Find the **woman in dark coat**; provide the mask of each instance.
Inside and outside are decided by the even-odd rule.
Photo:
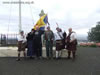
[[[34,43],[33,38],[34,40],[34,34],[35,30],[33,28],[30,33],[29,32],[26,38],[27,38],[27,48],[28,48],[27,52],[27,56],[31,57],[29,58],[34,58],[32,57],[34,54]]]

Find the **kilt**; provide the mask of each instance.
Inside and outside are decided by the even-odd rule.
[[[56,50],[58,51],[62,50],[62,44],[63,46],[62,41],[63,40],[56,40]]]
[[[26,46],[26,42],[24,43],[21,42],[23,41],[18,41],[18,51],[25,51]]]
[[[77,43],[76,45],[75,41],[74,41],[70,43],[67,43],[67,45],[66,49],[70,51],[76,51],[77,49]]]

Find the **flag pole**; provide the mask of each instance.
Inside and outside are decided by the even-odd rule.
[[[58,23],[56,22],[57,27],[59,27]]]
[[[21,18],[21,0],[19,0],[19,33],[22,29]]]

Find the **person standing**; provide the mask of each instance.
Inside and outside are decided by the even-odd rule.
[[[42,30],[40,30],[40,29],[37,25],[36,28],[34,35],[34,47],[37,59],[38,58],[42,58],[42,42],[41,37],[43,33],[44,35],[44,31]]]
[[[66,47],[66,41],[65,43],[67,35],[67,34],[64,30],[63,34],[63,38],[62,43],[63,41],[62,49],[66,49],[65,45]]]
[[[24,31],[21,31],[18,37],[18,58],[15,60],[20,61],[20,54],[22,50],[23,52],[24,57],[26,57],[26,51],[25,53],[26,43],[26,38],[24,34]]]
[[[26,38],[27,38],[27,48],[28,48],[27,52],[27,56],[31,57],[29,58],[32,59],[33,58],[32,55],[33,57],[35,53],[34,48],[34,39],[33,41],[34,37],[34,34],[35,30],[33,28],[30,33],[29,32]]]
[[[47,32],[46,30],[44,34],[44,38],[46,41],[46,51],[47,59],[52,58],[53,58],[53,48],[52,50],[53,46],[54,36],[53,32],[48,25],[47,30]]]
[[[74,60],[75,58],[75,53],[76,55],[77,46],[76,48],[77,44],[76,34],[73,30],[72,32],[72,28],[70,28],[68,29],[69,33],[66,39],[67,47],[66,48],[68,51],[68,57],[66,58],[70,59],[70,58],[71,52]]]
[[[63,33],[62,34],[61,29],[57,27],[57,29],[56,27],[57,33],[55,34],[56,46],[56,59],[57,59],[61,58],[62,50],[61,52],[62,48],[63,43],[62,45]]]

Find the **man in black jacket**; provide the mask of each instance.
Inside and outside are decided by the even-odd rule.
[[[41,37],[44,32],[43,30],[39,30],[41,29],[37,26],[36,25],[36,30],[34,34],[34,46],[37,59],[38,58],[42,58],[42,42]]]

